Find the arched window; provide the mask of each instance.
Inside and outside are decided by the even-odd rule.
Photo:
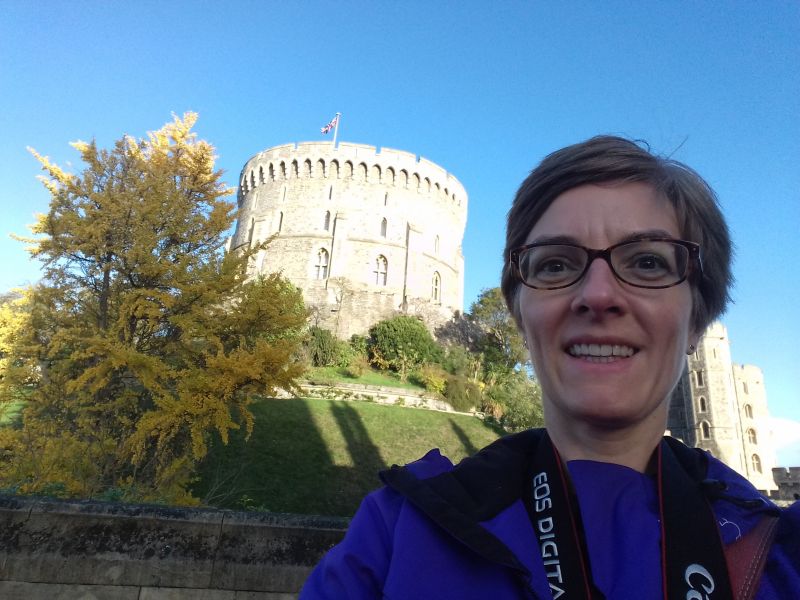
[[[440,239],[438,235],[436,235],[434,241],[434,252],[437,256],[438,255],[440,250]]]
[[[388,224],[386,218],[383,218],[381,222],[380,231],[381,238],[382,237],[386,237],[387,235],[387,228]]]
[[[325,164],[323,159],[319,159],[317,162],[316,167],[316,175],[319,177],[324,177],[326,176],[325,171]]]
[[[702,422],[701,423],[701,438],[704,439],[710,439],[711,435],[710,426],[708,422],[704,421]]]
[[[376,183],[381,182],[381,169],[379,165],[376,164],[372,166],[370,174],[370,180]]]
[[[311,163],[310,159],[306,159],[304,162],[303,169],[303,174],[304,178],[310,178],[311,176]]]
[[[744,408],[745,416],[748,418],[752,419],[753,417],[753,412],[752,407],[750,404],[746,404]]]
[[[705,397],[701,395],[698,399],[698,412],[707,412],[707,402]]]
[[[329,231],[330,227],[331,214],[330,211],[326,211],[324,218],[324,223],[323,227],[325,231]]]
[[[441,300],[441,278],[439,272],[434,272],[432,279],[431,294],[431,299],[437,302]]]
[[[748,386],[746,381],[742,381],[742,386],[744,394],[749,394],[749,391]]]
[[[353,176],[354,169],[353,168],[353,164],[350,160],[345,162],[344,177],[347,178],[352,178]]]
[[[256,185],[255,175],[253,170],[251,170],[250,175],[250,180],[251,188],[254,188]]]
[[[379,255],[376,260],[376,265],[374,273],[375,275],[375,281],[376,285],[382,286],[386,286],[387,282],[387,278],[388,264],[387,259],[383,255]]]
[[[268,172],[269,174],[269,179],[274,182],[275,177],[275,173],[274,164],[270,163]]]
[[[408,186],[408,172],[404,169],[400,171],[400,184],[403,188],[407,188]]]
[[[330,164],[329,169],[329,177],[334,178],[338,178],[339,176],[339,165],[338,161],[334,159]]]
[[[388,169],[387,167],[386,177],[386,181],[388,184],[393,186],[395,183],[395,172],[393,168],[389,167]]]
[[[357,170],[358,177],[361,181],[362,180],[366,181],[367,177],[367,167],[365,163],[360,163],[358,166],[358,172]]]
[[[291,164],[291,172],[290,176],[295,179],[299,177],[298,172],[298,164],[297,160],[293,160]]]
[[[279,171],[281,179],[286,179],[287,175],[286,170],[286,166],[285,162],[281,161]]]
[[[761,461],[759,456],[757,454],[753,454],[751,458],[751,462],[752,466],[754,472],[761,473],[762,471]]]
[[[265,182],[264,175],[264,171],[263,166],[260,166],[259,169],[259,184],[263,184]]]
[[[418,174],[414,173],[412,177],[412,183],[411,181],[412,189],[419,191],[420,183],[420,178]]]
[[[280,232],[281,232],[282,229],[283,217],[284,216],[282,210],[279,214],[278,224],[277,231]]]
[[[320,249],[317,255],[317,262],[315,267],[315,271],[316,279],[326,279],[328,275],[329,256],[328,251],[324,249]]]
[[[747,436],[749,443],[753,444],[757,444],[757,437],[755,429],[751,428],[748,428],[746,434],[747,432]]]

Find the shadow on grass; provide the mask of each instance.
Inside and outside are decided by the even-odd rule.
[[[468,457],[474,454],[479,450],[471,441],[464,431],[453,419],[449,419],[450,424],[452,429],[458,438]]]
[[[199,477],[191,491],[207,505],[240,510],[247,509],[322,515],[352,516],[364,495],[381,484],[376,474],[386,466],[377,447],[371,440],[359,414],[345,403],[319,403],[318,422],[331,422],[326,427],[338,427],[347,449],[339,448],[337,463],[350,462],[351,466],[336,464],[323,434],[318,428],[308,402],[300,399],[263,399],[250,406],[255,418],[254,430],[248,441],[242,432],[233,432],[226,446],[218,437],[213,441],[208,456],[199,469]],[[349,454],[349,462],[342,454]]]

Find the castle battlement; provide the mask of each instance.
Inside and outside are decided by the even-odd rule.
[[[291,179],[356,179],[375,185],[386,185],[432,195],[438,200],[459,208],[466,218],[467,193],[457,178],[438,165],[425,158],[406,151],[341,141],[335,149],[331,142],[301,142],[276,146],[258,153],[248,160],[241,171],[239,203],[241,204],[244,196],[268,181],[283,181]]]

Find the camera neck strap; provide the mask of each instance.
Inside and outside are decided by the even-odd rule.
[[[661,529],[661,561],[663,596],[665,600],[720,600],[733,598],[723,545],[719,535],[715,517],[698,481],[691,478],[668,445],[663,440],[655,450],[656,479]],[[604,596],[594,583],[579,508],[563,463],[550,438],[546,436],[538,446],[531,462],[530,482],[525,491],[524,500],[538,540],[543,566],[554,600],[604,600]]]

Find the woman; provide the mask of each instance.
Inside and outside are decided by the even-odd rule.
[[[682,164],[655,156],[629,140],[603,135],[550,154],[522,183],[509,214],[501,290],[526,342],[541,387],[546,428],[503,438],[455,467],[435,449],[415,463],[381,473],[385,487],[366,497],[342,543],[329,552],[308,580],[300,598],[479,599],[546,598],[579,599],[657,598],[698,600],[800,598],[800,505],[782,513],[740,476],[709,455],[665,437],[669,396],[705,328],[722,313],[729,298],[731,242],[713,192],[697,174]]]

